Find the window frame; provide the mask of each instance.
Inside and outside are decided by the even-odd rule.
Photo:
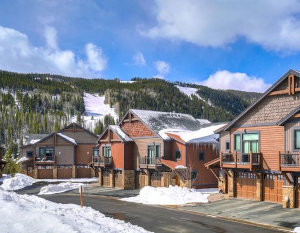
[[[229,152],[230,151],[231,143],[230,145],[230,140],[226,140],[225,143],[225,151]],[[227,148],[227,145],[229,145],[229,148]]]
[[[181,161],[182,157],[181,150],[180,149],[176,149],[175,152],[175,160],[177,161]],[[177,154],[179,152],[180,156],[181,157],[177,158]]]
[[[247,154],[243,152],[244,150],[244,141],[249,141],[247,142],[253,141],[251,142],[256,141],[257,141],[258,144],[257,153],[261,152],[260,151],[260,141],[261,143],[260,131],[249,131],[242,133],[241,138],[241,153],[243,154]],[[257,134],[258,136],[258,140],[243,140],[243,136],[246,134]]]
[[[33,158],[34,156],[34,152],[32,151],[27,151],[26,153],[26,157],[29,158]],[[29,153],[31,153],[31,156],[28,156]]]
[[[203,162],[205,161],[205,156],[206,158],[205,153],[203,150],[199,150],[198,153],[198,161]],[[203,158],[201,160],[199,156],[200,155],[201,152],[203,154]]]
[[[100,151],[98,147],[94,147],[93,150],[93,155],[94,159],[95,157],[99,157],[100,155]],[[95,156],[95,151],[99,151],[98,152],[97,156]]]
[[[300,127],[294,127],[293,130],[293,135],[292,139],[293,145],[292,144],[293,148],[293,151],[298,151],[296,152],[300,151],[300,148],[296,148],[296,131],[300,131]]]
[[[233,142],[234,146],[233,144],[233,150],[239,152],[243,151],[242,150],[242,133],[240,132],[236,133],[234,133],[233,136]],[[239,136],[240,138],[239,142],[240,140],[240,147],[238,151],[236,148],[236,136]]]
[[[55,147],[39,147],[39,157],[43,157],[47,156],[47,150],[51,149],[53,152],[52,157],[56,156],[55,155]],[[44,150],[45,154],[44,152],[44,155],[41,155],[41,150]]]
[[[108,158],[112,157],[111,145],[103,145],[102,148],[102,157],[108,157]],[[107,150],[110,149],[110,156],[107,156]]]

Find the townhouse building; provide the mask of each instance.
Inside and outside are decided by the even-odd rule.
[[[220,153],[219,157],[205,164],[208,169],[220,168],[219,183],[219,190],[227,194],[231,197],[246,198],[261,201],[266,201],[282,203],[283,207],[300,207],[300,165],[299,161],[300,143],[300,73],[293,70],[289,70],[254,103],[227,125],[216,132],[220,134]]]
[[[92,166],[99,176],[99,181],[101,185],[129,189],[141,188],[148,185],[159,187],[167,187],[170,185],[177,185],[196,188],[217,187],[217,174],[215,169],[212,169],[213,173],[207,170],[204,165],[207,161],[217,158],[219,149],[218,135],[212,132],[225,124],[213,124],[206,121],[200,121],[187,114],[172,113],[144,110],[130,109],[123,117],[118,125],[109,125],[98,139],[99,155],[95,154]]]
[[[96,148],[97,136],[86,129],[75,123],[72,123],[58,132],[52,133],[47,135],[43,134],[35,135],[28,135],[22,148],[22,153],[21,164],[23,173],[24,173],[35,178],[44,179],[53,179],[83,178],[94,177],[94,170],[89,167],[92,162],[93,154],[98,152],[98,148]]]

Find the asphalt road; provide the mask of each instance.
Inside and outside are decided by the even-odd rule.
[[[84,205],[91,207],[101,212],[107,216],[126,221],[144,228],[150,231],[157,232],[178,232],[183,233],[187,232],[216,233],[254,233],[281,232],[274,229],[269,229],[251,225],[223,220],[216,218],[175,209],[154,206],[150,206],[126,202],[121,201],[116,198],[111,196],[95,195],[84,195]],[[43,196],[43,198],[54,202],[68,204],[66,203],[80,204],[79,196],[74,192],[67,193],[56,195]]]

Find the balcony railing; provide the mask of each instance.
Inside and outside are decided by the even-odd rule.
[[[299,167],[299,154],[293,153],[281,153],[280,156],[280,166],[285,167]]]
[[[152,157],[145,156],[143,157],[139,157],[139,164],[140,168],[153,168],[151,167],[155,168],[157,165],[161,165],[161,161],[160,158]]]
[[[55,161],[55,155],[49,155],[41,156],[42,155],[34,157],[34,161],[37,163],[54,163]]]
[[[95,166],[106,167],[112,166],[112,157],[93,157],[93,163]]]
[[[261,154],[259,153],[251,153],[253,152],[247,153],[243,153],[237,152],[231,153],[225,152],[227,153],[221,152],[221,165],[222,167],[235,168],[247,168],[251,169],[260,165]]]

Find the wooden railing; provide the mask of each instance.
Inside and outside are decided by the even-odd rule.
[[[299,167],[299,154],[297,153],[280,153],[280,166],[283,167]]]
[[[236,152],[232,153],[226,152],[221,152],[221,162],[220,160],[221,167],[236,168],[247,168],[251,169],[260,165],[261,161],[261,153],[251,153],[253,152],[247,153]]]
[[[43,162],[46,163],[52,163],[50,162],[54,163],[55,161],[55,155],[51,156],[35,156],[34,158],[34,162],[43,163]]]
[[[160,158],[153,157],[143,156],[144,157],[139,157],[139,163],[140,167],[148,167],[149,165],[151,166],[155,166],[161,164],[160,159]]]

